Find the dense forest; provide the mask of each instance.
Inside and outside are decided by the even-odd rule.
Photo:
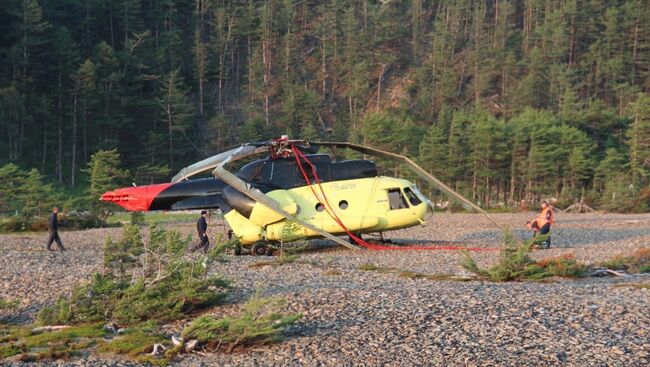
[[[613,209],[650,210],[650,4],[643,0],[401,0],[304,0],[3,0],[0,18],[0,164],[13,163],[25,169],[36,168],[49,182],[68,190],[86,186],[84,172],[94,151],[117,148],[133,182],[140,184],[164,180],[186,164],[245,141],[267,139],[286,133],[294,137],[352,141],[409,155],[426,168],[485,207],[553,196],[566,204],[584,198],[590,205]]]

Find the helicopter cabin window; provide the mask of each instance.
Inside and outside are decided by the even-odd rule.
[[[407,197],[409,201],[412,206],[416,206],[423,202],[418,197],[410,188],[404,188],[404,192]]]
[[[408,208],[408,205],[400,189],[398,188],[394,188],[396,189],[389,189],[388,192],[389,201],[390,209],[392,210],[403,209]]]

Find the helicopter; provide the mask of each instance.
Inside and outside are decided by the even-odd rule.
[[[278,243],[324,237],[351,249],[361,249],[366,242],[361,239],[362,234],[383,232],[425,224],[426,216],[433,211],[433,204],[420,191],[414,183],[404,179],[379,175],[375,162],[364,159],[334,161],[331,154],[318,153],[321,147],[350,149],[366,155],[399,161],[427,182],[464,206],[482,213],[499,226],[485,211],[453,190],[405,156],[348,142],[311,142],[304,140],[291,140],[286,135],[278,139],[262,142],[248,143],[205,159],[184,168],[167,183],[121,188],[103,194],[100,200],[117,204],[130,211],[220,209],[233,234],[242,246],[249,246],[252,255],[270,255]],[[265,158],[258,159],[244,165],[234,174],[224,167],[234,162],[264,154]],[[194,179],[189,178],[210,170],[214,177]],[[351,238],[349,242],[339,237],[346,234]],[[238,246],[236,255],[242,251]]]

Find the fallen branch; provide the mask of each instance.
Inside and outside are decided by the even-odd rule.
[[[586,275],[592,277],[599,276],[597,277],[604,276],[612,276],[625,277],[628,275],[627,274],[609,269],[605,268],[600,268],[602,269],[595,269]]]
[[[47,332],[56,331],[66,329],[72,327],[68,325],[55,325],[53,326],[45,326],[39,327],[32,329],[32,333]]]

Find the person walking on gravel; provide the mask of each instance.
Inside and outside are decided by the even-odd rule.
[[[65,251],[64,247],[58,233],[58,208],[54,207],[48,221],[48,233],[49,235],[47,245],[46,247],[48,251],[53,251],[51,247],[52,243],[55,241],[60,251]]]
[[[196,246],[195,250],[201,249],[205,254],[209,247],[209,239],[207,233],[207,227],[208,227],[206,219],[207,215],[207,211],[203,210],[205,211],[201,211],[201,216],[197,222],[197,232],[199,237],[200,243]]]
[[[551,225],[554,224],[554,217],[552,207],[547,201],[543,201],[542,206],[542,210],[539,215],[535,220],[527,222],[527,227],[533,230],[533,237],[537,236],[537,234],[548,235],[550,231]],[[550,235],[541,244],[542,248],[548,249],[551,245],[551,240]]]

